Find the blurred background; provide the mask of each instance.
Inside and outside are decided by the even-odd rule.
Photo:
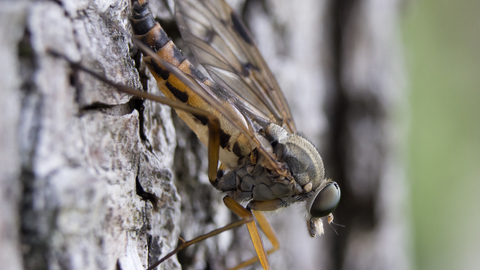
[[[413,215],[415,265],[417,269],[479,269],[480,265],[480,108],[480,1],[418,0],[420,1],[408,1],[403,24],[403,31],[410,88],[409,101],[411,112],[409,142],[409,170]]]

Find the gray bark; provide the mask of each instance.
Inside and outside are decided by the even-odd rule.
[[[178,118],[173,126],[169,108],[120,94],[114,89],[83,73],[72,69],[66,62],[47,53],[50,48],[116,82],[158,93],[154,82],[139,60],[130,40],[119,29],[129,29],[130,0],[110,0],[84,1],[64,0],[60,1],[16,1],[0,3],[0,63],[0,86],[2,90],[0,125],[0,265],[5,269],[140,269],[174,249],[179,235],[188,240],[237,219],[222,204],[222,194],[210,186],[206,174],[206,149]],[[298,127],[321,151],[328,175],[342,186],[342,201],[335,212],[336,220],[346,228],[336,227],[338,236],[326,225],[326,235],[316,239],[309,238],[302,212],[304,205],[292,207],[270,217],[282,245],[281,250],[269,256],[273,269],[410,269],[409,217],[403,151],[404,123],[398,122],[398,115],[405,112],[405,86],[398,29],[400,1],[282,1],[237,1],[233,4],[251,28],[260,50],[276,76],[288,100]],[[192,246],[178,255],[184,269],[224,269],[254,255],[246,228],[240,228]],[[166,23],[172,18],[163,2],[150,0],[151,11]],[[159,269],[181,269],[175,258],[161,265]]]
[[[2,16],[2,36],[10,39],[2,42],[2,50],[6,50],[11,62],[2,61],[2,78],[13,80],[14,86],[2,89],[4,103],[15,104],[3,117],[2,129],[12,134],[1,141],[10,152],[2,151],[2,169],[2,190],[9,204],[2,204],[2,223],[9,223],[2,235],[12,238],[15,245],[0,241],[16,254],[3,258],[1,263],[14,261],[10,269],[143,269],[148,259],[156,261],[159,253],[165,253],[177,244],[179,209],[180,200],[173,184],[171,169],[175,137],[169,109],[147,102],[143,106],[131,101],[132,97],[119,94],[116,90],[81,72],[75,71],[64,60],[50,56],[46,50],[54,50],[96,71],[114,82],[141,88],[139,73],[130,55],[130,40],[116,29],[128,27],[129,1],[62,1],[2,2],[2,10],[12,18]],[[137,181],[144,191],[157,195],[159,210],[154,212],[151,202],[141,197]],[[178,262],[170,261],[164,267],[169,269],[179,268]]]

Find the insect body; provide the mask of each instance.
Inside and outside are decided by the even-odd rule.
[[[320,218],[326,216],[333,220],[332,212],[340,200],[340,191],[337,183],[325,179],[323,163],[319,153],[309,141],[295,134],[296,129],[287,104],[276,82],[242,22],[223,0],[194,1],[178,0],[175,6],[176,19],[183,37],[199,63],[206,69],[210,77],[206,77],[185,58],[149,12],[146,1],[133,1],[132,24],[136,37],[154,52],[145,51],[144,60],[156,79],[159,87],[166,97],[182,105],[174,106],[178,114],[209,149],[209,180],[214,187],[226,193],[225,204],[243,219],[206,235],[185,243],[170,254],[166,258],[189,245],[221,232],[243,224],[247,225],[259,259],[265,269],[269,268],[265,252],[256,228],[253,215],[274,245],[274,251],[279,245],[270,226],[260,211],[269,211],[288,206],[293,203],[305,201],[308,214],[307,229],[312,237],[324,231]],[[247,207],[242,206],[237,202],[248,202]],[[254,262],[255,258],[239,266]],[[222,164],[218,167],[219,159]]]

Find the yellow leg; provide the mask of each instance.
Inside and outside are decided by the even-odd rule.
[[[219,158],[220,126],[218,118],[210,113],[203,110],[186,105],[180,102],[157,96],[141,91],[122,85],[114,83],[90,70],[78,64],[71,61],[63,55],[50,51],[52,55],[64,58],[74,67],[88,73],[102,81],[117,88],[118,91],[168,105],[173,108],[179,109],[194,114],[207,117],[208,121],[209,135],[208,157],[209,163],[208,175],[209,179],[212,184],[216,181],[216,176]],[[270,269],[263,244],[257,229],[252,211],[246,209],[231,198],[227,196],[223,200],[227,207],[242,219],[232,223],[189,241],[184,242],[173,251],[168,254],[159,261],[149,267],[147,270],[153,269],[167,259],[189,246],[226,231],[240,226],[246,224],[258,257],[253,259],[251,263],[245,264],[247,265],[259,260],[265,270]],[[259,217],[259,223],[261,227],[266,233],[267,236],[274,245],[274,250],[268,251],[269,254],[278,248],[278,242],[275,237],[273,231],[263,215],[256,211],[255,216]]]
[[[241,218],[241,220],[232,223],[203,235],[189,241],[186,241],[181,244],[174,250],[157,262],[149,267],[147,270],[152,270],[164,261],[189,246],[221,233],[228,230],[238,227],[246,223],[254,245],[255,249],[257,253],[258,257],[255,258],[255,262],[259,258],[262,265],[265,270],[269,270],[270,269],[264,248],[260,236],[256,227],[255,221],[251,211],[246,209],[231,198],[227,196],[224,198],[224,202],[227,207]],[[268,225],[270,227],[270,231],[273,233],[270,226]]]
[[[280,248],[280,245],[278,240],[272,227],[268,221],[263,213],[259,211],[252,211],[261,229],[265,234],[269,240],[272,244],[272,248],[267,251],[266,254],[268,255],[274,252]],[[260,256],[257,256],[241,263],[235,267],[233,268],[228,269],[230,270],[235,270],[243,268],[254,263],[258,261]]]
[[[224,202],[226,206],[241,218],[245,220],[249,220],[247,223],[247,227],[252,240],[252,242],[256,251],[257,255],[252,262],[259,260],[265,270],[270,269],[265,250],[260,236],[257,229],[254,218],[253,219],[252,211],[246,209],[242,206],[229,197],[228,196],[224,198]],[[263,219],[263,220],[267,222],[268,227],[270,227],[270,232],[274,233],[270,226],[262,214],[258,213]],[[258,214],[254,212],[255,216]],[[263,228],[261,224],[262,230]]]

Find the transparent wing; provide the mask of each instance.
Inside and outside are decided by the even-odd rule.
[[[292,133],[297,133],[288,105],[271,72],[254,43],[249,32],[243,23],[223,0],[177,0],[175,7],[176,20],[179,25],[182,36],[199,63],[204,67],[215,82],[223,88],[232,93],[237,97],[233,102],[240,102],[245,104],[235,104],[239,107],[248,106],[246,117],[256,117],[250,113],[255,111],[264,117],[268,117],[270,121],[284,127]]]
[[[258,151],[263,154],[270,164],[271,168],[281,172],[285,169],[273,158],[271,151],[268,150],[269,147],[264,145],[264,140],[259,136],[258,132],[261,128],[265,128],[269,122],[268,118],[247,103],[244,103],[241,98],[222,88],[208,80],[204,82],[200,78],[186,74],[182,70],[166,61],[139,40],[133,39],[136,46],[140,48],[147,55],[151,57],[158,63],[182,82],[216,110],[221,114],[217,117],[222,117],[234,125],[238,129],[256,146]]]

